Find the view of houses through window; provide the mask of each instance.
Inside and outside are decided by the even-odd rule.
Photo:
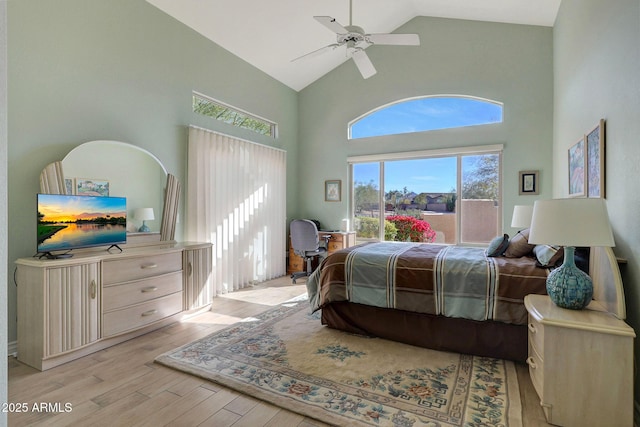
[[[352,163],[353,201],[353,224],[359,241],[371,239],[455,244],[460,243],[475,244],[486,244],[499,233],[501,204],[500,197],[500,151],[480,154],[460,154],[443,157],[423,158],[356,163]]]

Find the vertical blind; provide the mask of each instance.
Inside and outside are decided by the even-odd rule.
[[[213,242],[213,279],[215,290],[214,295],[224,294],[252,284],[284,275],[286,268],[285,252],[286,246],[286,151],[254,143],[196,127],[189,127],[186,215],[186,240]]]

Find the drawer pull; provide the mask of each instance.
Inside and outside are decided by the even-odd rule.
[[[90,298],[92,299],[96,299],[97,291],[97,285],[95,280],[92,280],[90,284]]]
[[[141,316],[144,317],[150,316],[157,313],[157,310],[155,309],[153,309],[142,313]]]
[[[536,333],[537,331],[533,323],[529,323],[528,326],[529,331],[532,333]]]
[[[144,264],[139,267],[142,269],[150,269],[157,268],[158,266],[157,264],[153,263],[151,264]]]
[[[193,266],[191,262],[189,262],[187,266],[187,273],[188,277],[192,277],[191,276],[193,272]]]
[[[158,290],[158,288],[154,286],[150,287],[148,287],[141,289],[141,292],[144,293],[153,292]]]
[[[532,369],[536,369],[537,367],[537,366],[533,358],[534,357],[528,357],[526,360],[526,362]]]

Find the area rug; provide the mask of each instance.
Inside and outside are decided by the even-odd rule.
[[[380,339],[359,336],[331,329],[320,324],[319,312],[311,314],[307,300],[299,299],[275,308],[157,357],[155,362],[196,375],[295,412],[330,424],[342,426],[360,425],[418,427],[473,426],[522,426],[521,407],[515,365],[509,361],[436,351]]]

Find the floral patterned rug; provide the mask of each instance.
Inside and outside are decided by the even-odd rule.
[[[307,300],[298,299],[270,310],[254,318],[248,318],[225,329],[159,356],[155,362],[205,378],[287,409],[327,423],[341,426],[358,425],[417,427],[474,426],[521,426],[521,407],[515,367],[513,362],[431,350],[375,338],[362,337],[327,328],[320,324],[319,312],[311,314]]]

